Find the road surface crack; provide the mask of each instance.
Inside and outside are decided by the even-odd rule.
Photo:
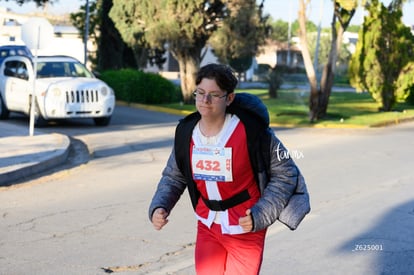
[[[183,245],[180,249],[175,251],[167,252],[159,257],[158,259],[152,262],[147,262],[139,264],[133,265],[122,266],[102,267],[100,268],[107,273],[125,272],[132,271],[145,271],[145,273],[149,274],[154,271],[158,271],[164,267],[167,262],[171,263],[172,262],[179,262],[180,260],[179,256],[180,256],[187,250],[192,249],[195,245],[195,243],[191,243]]]

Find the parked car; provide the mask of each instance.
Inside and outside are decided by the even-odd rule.
[[[11,56],[24,56],[33,57],[31,52],[29,48],[27,46],[23,45],[3,45],[5,46],[0,46],[0,64],[3,62],[6,57]]]
[[[0,67],[0,119],[7,119],[10,112],[19,112],[29,115],[33,106],[35,113],[35,125],[40,126],[44,125],[50,120],[54,120],[74,118],[92,118],[96,125],[103,126],[108,125],[115,107],[115,97],[113,89],[104,82],[93,75],[84,65],[74,58],[66,56],[39,56],[36,60],[37,68],[35,81],[33,82],[35,75],[33,68],[34,64],[31,58],[23,56],[10,56],[5,59]],[[32,92],[34,86],[35,88],[35,104],[32,106]]]

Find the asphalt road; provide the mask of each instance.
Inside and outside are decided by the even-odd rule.
[[[171,148],[171,137],[174,132],[174,117],[165,122],[130,125],[120,118],[139,115],[126,110],[117,119],[109,132],[98,130],[89,133],[86,126],[71,126],[69,130],[75,137],[93,148],[93,158],[87,163],[30,181],[17,187],[0,189],[0,274],[143,274],[194,274],[193,255],[195,232],[195,221],[186,192],[171,215],[169,224],[161,231],[155,231],[147,219],[147,208]],[[312,211],[296,231],[290,231],[278,222],[269,228],[261,275],[320,274],[414,274],[414,175],[412,171],[414,150],[414,122],[384,128],[364,129],[275,129],[276,134],[290,150],[306,179],[311,197]],[[141,111],[148,118],[163,118],[154,113]]]

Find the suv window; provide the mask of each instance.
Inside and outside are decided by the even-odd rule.
[[[77,62],[69,61],[41,61],[37,63],[37,78],[58,77],[89,77],[93,78],[94,76],[85,68],[83,64]]]
[[[5,63],[4,75],[12,77],[20,78],[21,79],[28,80],[29,77],[27,68],[25,63],[20,61],[9,61]]]

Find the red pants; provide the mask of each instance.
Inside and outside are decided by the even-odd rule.
[[[255,275],[259,274],[262,261],[266,230],[234,235],[222,234],[220,225],[214,223],[210,229],[199,221],[195,251],[195,266],[197,275],[249,275]]]

